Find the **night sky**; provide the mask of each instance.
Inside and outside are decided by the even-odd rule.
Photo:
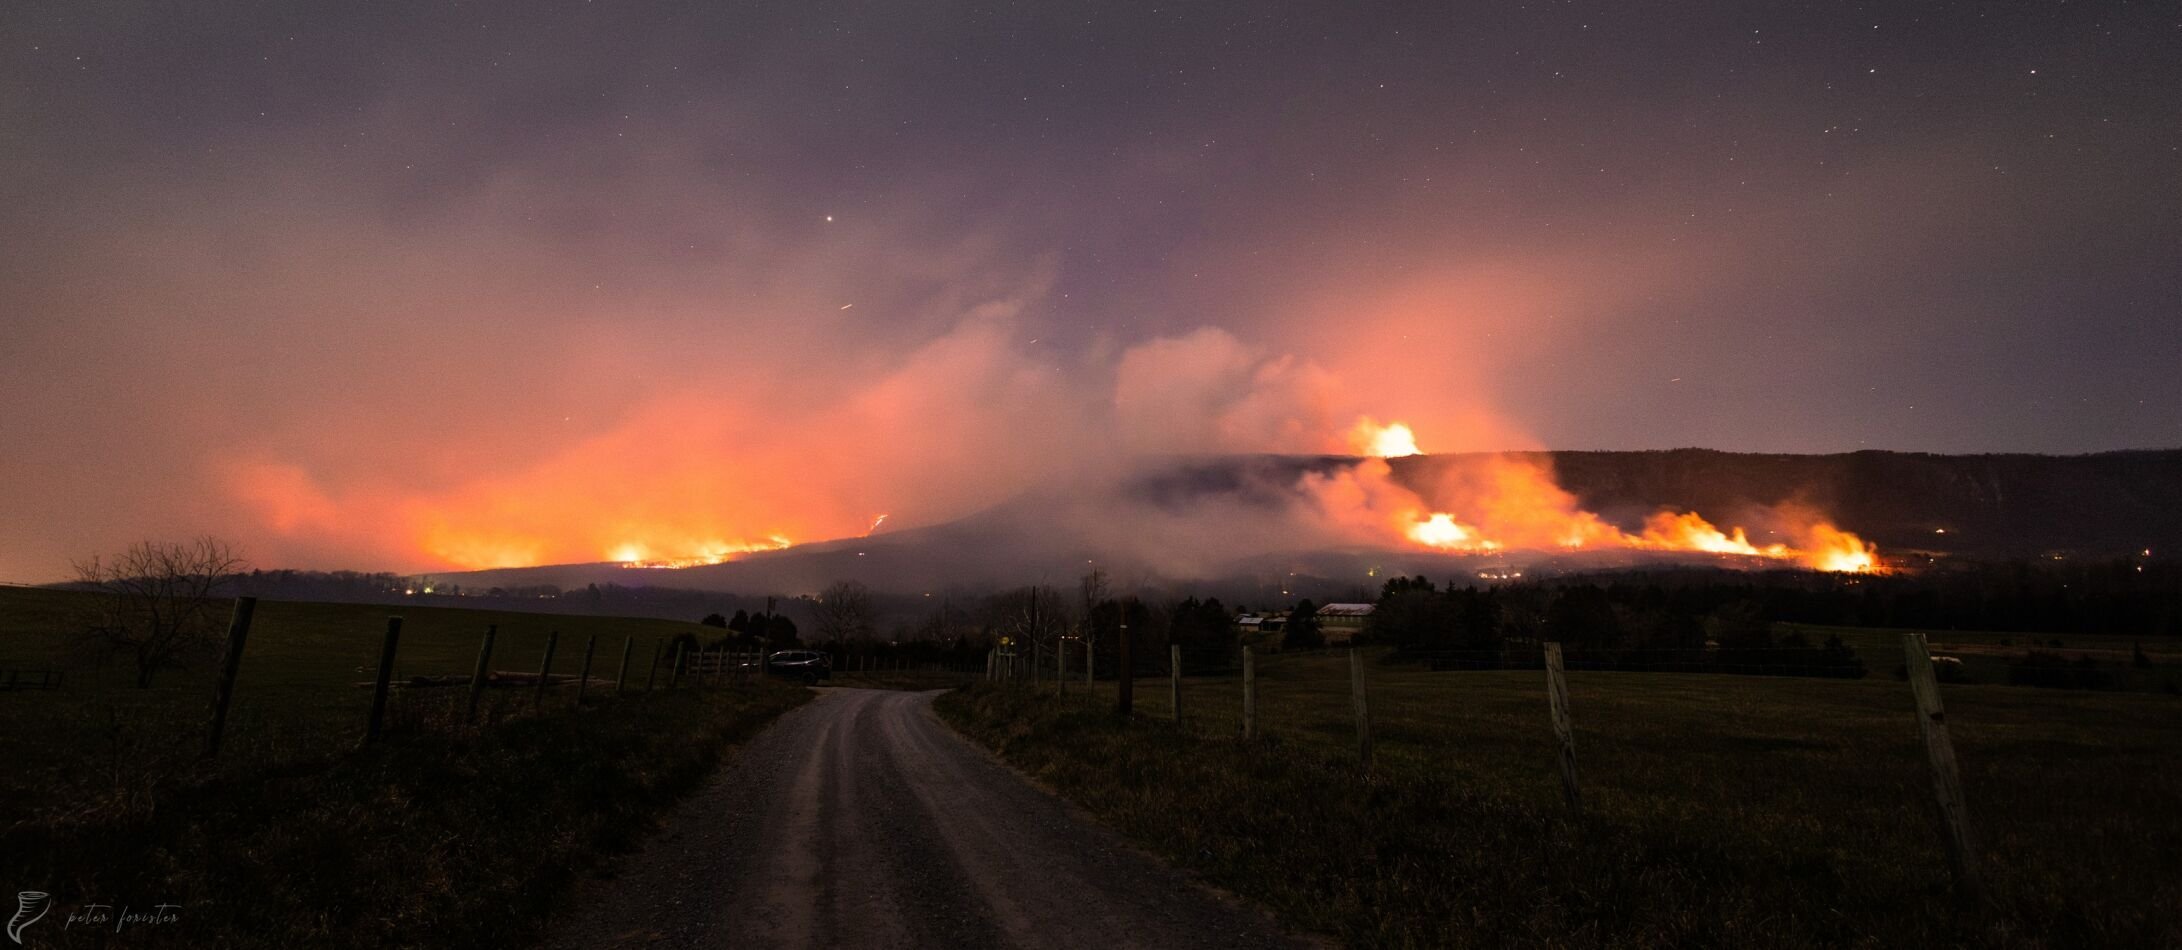
[[[1411,423],[1426,451],[1532,447],[2075,452],[2182,444],[2182,16],[2171,4],[1321,4],[137,3],[73,1],[0,7],[0,502],[0,580],[52,580],[75,558],[144,538],[217,532],[267,566],[423,569],[597,559],[625,541],[663,555],[701,544],[856,535],[880,512],[909,524],[945,519],[1111,457],[1195,451],[1338,451],[1358,416]]]

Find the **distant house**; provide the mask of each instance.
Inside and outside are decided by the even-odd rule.
[[[1289,616],[1288,611],[1275,611],[1253,612],[1245,611],[1236,615],[1233,621],[1233,628],[1241,645],[1262,650],[1274,650],[1279,648]]]
[[[1376,607],[1372,603],[1329,603],[1319,607],[1317,614],[1322,634],[1328,644],[1345,643],[1353,639],[1362,628],[1366,620]]]

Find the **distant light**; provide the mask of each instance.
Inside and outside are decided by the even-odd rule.
[[[826,215],[824,219],[826,222],[830,222],[834,221],[834,217],[831,215]]]
[[[1947,533],[1947,530],[1944,528],[1936,528],[1933,533],[1943,535]]]

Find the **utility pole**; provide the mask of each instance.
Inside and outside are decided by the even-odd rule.
[[[1131,715],[1133,702],[1133,681],[1134,675],[1130,635],[1126,619],[1126,603],[1122,608],[1122,619],[1119,625],[1119,638],[1118,642],[1119,664],[1117,671],[1117,715],[1125,719]]]

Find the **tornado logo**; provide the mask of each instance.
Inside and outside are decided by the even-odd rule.
[[[22,943],[21,931],[43,917],[49,909],[49,893],[37,891],[19,891],[18,896],[19,907],[7,927],[7,936],[19,945]]]

